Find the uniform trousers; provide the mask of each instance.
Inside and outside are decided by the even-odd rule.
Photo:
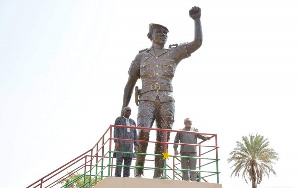
[[[161,102],[157,96],[155,101],[140,101],[139,108],[138,119],[137,117],[138,123],[138,127],[152,127],[154,121],[156,120],[157,128],[171,129],[174,121],[174,117],[175,109],[173,101],[167,102]],[[143,169],[145,161],[145,155],[137,155],[136,165],[141,167],[136,169],[136,175],[140,175],[143,174]],[[149,130],[141,130],[139,134],[139,140],[149,141]],[[164,152],[168,148],[164,148],[165,144],[160,143],[156,143],[155,150],[155,154],[160,154]],[[162,168],[164,167],[163,157],[157,156],[155,158],[155,167]],[[146,153],[148,144],[148,142],[141,142],[139,148],[138,153]],[[164,142],[165,140],[163,131],[157,131],[156,140],[160,142]],[[159,169],[155,169],[153,178],[158,178],[163,176],[163,170]],[[168,141],[170,133],[168,131],[166,140]]]

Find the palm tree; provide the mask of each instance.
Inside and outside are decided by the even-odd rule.
[[[252,181],[252,188],[257,188],[257,184],[261,183],[263,177],[266,175],[269,177],[270,172],[276,175],[276,173],[271,165],[274,164],[273,160],[279,160],[278,155],[272,148],[268,148],[270,142],[262,136],[257,134],[255,136],[250,133],[249,138],[246,136],[242,136],[242,142],[237,141],[236,144],[237,144],[233,151],[230,153],[230,157],[228,160],[229,163],[233,161],[235,163],[231,167],[235,167],[231,175],[239,176],[241,174],[243,179],[248,183],[247,179],[248,180]]]

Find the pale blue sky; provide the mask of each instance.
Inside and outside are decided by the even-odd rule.
[[[299,143],[300,105],[300,55],[299,51],[300,37],[300,3],[294,0],[187,0],[183,1],[135,0],[119,1],[91,0],[87,1],[65,0],[40,1],[36,0],[0,0],[0,96],[1,160],[2,168],[0,172],[1,188],[25,187],[55,169],[92,147],[107,128],[119,114],[121,108],[123,91],[127,78],[127,71],[131,62],[139,50],[150,47],[151,43],[146,36],[149,23],[161,23],[170,29],[167,45],[177,43],[193,41],[193,22],[188,15],[188,11],[194,4],[202,8],[202,22],[204,39],[203,46],[188,59],[183,60],[178,67],[173,83],[176,102],[176,111],[174,129],[182,128],[184,117],[190,117],[200,132],[215,133],[219,135],[220,155],[220,180],[224,187],[238,188],[251,187],[238,178],[230,178],[230,166],[226,161],[237,140],[250,133],[259,133],[270,139],[271,145],[279,154],[280,159],[275,167],[277,175],[264,180],[259,187],[264,188],[278,187],[283,188],[295,188],[300,172],[296,168],[300,154],[297,143]],[[132,100],[130,104],[133,111],[132,118],[136,118],[137,108]]]

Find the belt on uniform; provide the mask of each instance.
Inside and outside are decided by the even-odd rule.
[[[173,90],[173,89],[172,85],[168,84],[162,84],[157,83],[153,84],[149,84],[145,86],[143,86],[141,90],[141,94],[151,91],[165,91],[172,92]]]

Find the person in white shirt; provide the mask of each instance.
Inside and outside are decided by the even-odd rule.
[[[189,175],[188,176],[189,170],[195,170],[196,170],[196,159],[192,157],[197,157],[197,153],[196,146],[185,145],[181,145],[180,152],[181,156],[190,157],[192,158],[181,158],[181,168],[186,170],[182,171],[183,176],[183,180],[188,181],[190,180]],[[187,133],[178,132],[175,137],[174,143],[197,144],[197,139],[207,140],[209,139],[204,136],[199,134]],[[184,121],[185,128],[179,130],[184,131],[198,132],[198,129],[192,127],[192,121],[188,118],[187,117]],[[196,181],[196,176],[197,176],[196,172],[192,172],[190,171],[191,180],[192,181]],[[178,149],[177,151],[178,145],[174,144],[174,151],[175,155],[179,154]]]

